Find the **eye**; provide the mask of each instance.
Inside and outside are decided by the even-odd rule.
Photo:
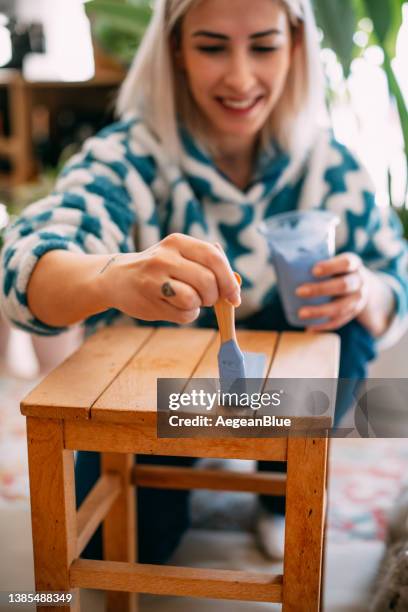
[[[197,47],[198,50],[204,53],[211,54],[215,54],[221,52],[225,50],[225,47],[218,45],[212,45],[210,46],[201,46]]]
[[[257,45],[259,46],[253,46],[251,50],[257,53],[271,53],[276,51],[280,48],[279,47],[269,46],[261,46]]]

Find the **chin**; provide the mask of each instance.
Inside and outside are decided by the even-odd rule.
[[[239,137],[248,139],[256,137],[262,129],[264,123],[254,126],[250,127],[242,126],[220,126],[216,127],[217,131],[223,136],[227,138],[230,137]]]
[[[230,122],[220,121],[213,124],[215,131],[227,137],[239,137],[248,138],[257,136],[264,126],[267,119],[267,117],[263,117],[256,120],[248,121],[244,119],[240,120],[239,119]]]

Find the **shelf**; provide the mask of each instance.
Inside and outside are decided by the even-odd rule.
[[[7,88],[9,103],[10,138],[0,134],[0,157],[10,161],[11,168],[9,182],[16,185],[24,182],[31,178],[36,172],[36,161],[32,146],[33,124],[32,108],[36,105],[44,105],[48,110],[51,117],[59,106],[65,105],[84,108],[91,110],[99,107],[102,103],[107,106],[112,100],[106,96],[117,90],[125,75],[124,70],[108,68],[99,69],[94,77],[88,81],[76,82],[52,81],[30,82],[24,79],[20,71],[0,68],[0,88]],[[0,176],[0,183],[4,184],[4,178]],[[52,117],[49,124],[54,125]]]

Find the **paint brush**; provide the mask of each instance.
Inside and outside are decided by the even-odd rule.
[[[215,304],[215,311],[219,328],[221,344],[218,356],[219,375],[221,391],[224,393],[244,393],[247,391],[246,384],[246,379],[263,378],[265,372],[266,362],[266,355],[259,353],[242,352],[237,341],[235,327],[235,307],[225,300],[221,299]],[[234,273],[240,287],[243,281],[238,273]]]
[[[236,337],[235,326],[235,310],[234,306],[224,299],[220,299],[214,306],[220,334],[221,345],[218,355],[218,361],[220,385],[222,393],[231,392],[232,387],[241,386],[246,376],[244,355],[238,345]],[[235,272],[236,279],[241,286],[241,277]]]

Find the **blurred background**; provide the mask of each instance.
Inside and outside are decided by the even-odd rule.
[[[7,203],[12,206],[18,203],[22,185],[35,178],[37,183],[54,172],[67,146],[79,145],[88,135],[111,121],[114,96],[142,36],[151,15],[150,0],[0,0],[0,188],[19,187]],[[323,61],[327,79],[327,102],[336,135],[362,157],[375,182],[380,206],[391,204],[400,209],[405,205],[407,196],[408,90],[408,72],[405,65],[408,52],[408,4],[402,0],[313,0],[321,35]]]
[[[24,206],[48,194],[64,161],[76,151],[85,139],[112,121],[116,93],[150,18],[151,0],[0,0],[0,249],[2,231]],[[368,169],[375,184],[378,206],[393,206],[401,218],[408,239],[408,110],[408,0],[313,0],[319,28],[327,86],[327,103],[336,137],[356,152]],[[408,453],[406,442],[376,441],[377,446],[369,445],[370,440],[347,446],[350,440],[336,440],[333,446],[331,471],[332,491],[329,512],[328,590],[334,603],[329,610],[365,610],[370,584],[382,553],[387,513],[405,478]],[[74,350],[82,340],[79,328],[58,338],[33,338],[20,331],[10,329],[0,315],[0,539],[4,553],[0,557],[0,588],[29,589],[32,577],[25,428],[25,421],[19,414],[18,402],[38,379]],[[382,353],[371,369],[371,376],[395,378],[407,376],[408,335],[396,346]],[[255,553],[243,540],[229,539],[222,548],[251,563]],[[218,535],[199,536],[189,551],[210,545],[208,556],[219,554]],[[211,513],[224,512],[216,505],[209,507],[204,528],[211,526]],[[170,602],[157,609],[154,600],[146,610],[172,610]]]

